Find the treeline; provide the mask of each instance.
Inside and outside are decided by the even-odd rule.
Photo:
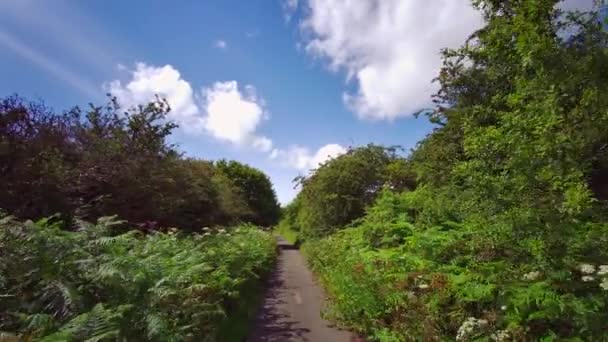
[[[167,139],[176,126],[166,119],[170,108],[166,102],[159,99],[147,105],[124,110],[112,99],[106,106],[92,106],[87,110],[76,108],[58,114],[40,102],[29,102],[17,96],[11,96],[0,100],[0,188],[0,208],[17,217],[25,219],[36,219],[59,213],[68,226],[77,218],[92,221],[104,215],[115,215],[143,229],[174,227],[194,231],[206,226],[231,225],[241,221],[269,227],[278,219],[280,211],[272,185],[267,176],[258,170],[235,161],[221,161],[215,162],[186,158]]]
[[[39,102],[29,102],[17,96],[0,99],[0,277],[0,341],[241,341],[245,336],[263,286],[263,279],[274,263],[276,248],[273,236],[251,225],[236,225],[242,221],[268,227],[278,220],[280,211],[273,188],[267,176],[260,171],[235,161],[208,161],[184,158],[167,139],[176,126],[167,120],[168,104],[161,100],[123,111],[113,99],[108,105],[84,111],[77,108],[58,114]]]
[[[444,50],[444,64],[438,77],[441,88],[434,98],[436,109],[424,113],[437,127],[405,158],[388,149],[372,146],[357,148],[320,166],[312,176],[299,180],[303,190],[285,210],[278,229],[297,233],[310,262],[334,301],[329,315],[377,341],[448,340],[470,341],[583,340],[608,340],[608,72],[608,38],[593,13],[561,13],[553,0],[493,1],[475,0],[487,23],[459,48]]]

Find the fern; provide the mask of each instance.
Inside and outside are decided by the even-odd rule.
[[[57,280],[50,283],[42,289],[42,293],[41,298],[42,302],[46,303],[45,308],[47,312],[49,312],[57,318],[62,319],[70,316],[77,311],[79,296],[75,289],[72,286]]]
[[[113,341],[118,340],[141,341],[179,341],[190,340],[211,341],[220,339],[220,326],[226,326],[232,318],[227,313],[226,305],[240,297],[247,280],[258,281],[259,275],[271,266],[275,250],[273,237],[252,227],[245,227],[229,237],[219,235],[200,240],[194,237],[160,233],[144,235],[137,230],[118,235],[110,235],[106,228],[119,223],[113,218],[99,224],[79,223],[80,229],[75,232],[63,231],[54,219],[23,223],[10,219],[0,225],[0,275],[0,304],[9,314],[0,313],[0,329],[35,338],[42,341]]]

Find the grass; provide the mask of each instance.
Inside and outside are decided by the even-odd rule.
[[[300,239],[298,233],[290,229],[285,225],[279,225],[274,231],[275,235],[277,235],[281,237],[290,243],[296,245],[298,244]]]

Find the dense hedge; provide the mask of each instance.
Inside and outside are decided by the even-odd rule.
[[[444,64],[437,78],[441,88],[434,97],[436,108],[424,112],[437,127],[398,166],[393,178],[383,178],[380,186],[374,177],[344,184],[360,175],[340,178],[340,187],[314,187],[304,182],[302,192],[289,208],[279,226],[282,231],[292,230],[305,240],[304,249],[333,300],[332,316],[374,340],[387,341],[555,341],[608,341],[608,177],[608,36],[593,13],[562,13],[554,0],[478,0],[473,1],[487,21],[461,48],[444,50]],[[342,190],[362,184],[370,184],[357,194],[373,194],[376,202],[342,224],[310,236],[302,223],[311,221],[308,216],[323,217],[324,211],[308,211],[306,198],[343,199]],[[340,157],[316,171],[340,175]],[[410,183],[413,174],[413,186],[398,188],[399,180]]]
[[[247,326],[260,294],[260,279],[272,266],[275,254],[274,239],[268,234],[252,226],[241,226],[225,230],[208,230],[200,235],[184,235],[175,229],[145,234],[136,229],[117,235],[116,228],[123,224],[111,217],[102,217],[94,224],[78,221],[78,231],[73,232],[62,230],[60,221],[53,217],[34,222],[22,222],[9,217],[0,218],[0,332],[0,336],[19,335],[22,340],[61,341],[240,341],[246,334]]]

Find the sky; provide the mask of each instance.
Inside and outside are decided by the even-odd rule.
[[[172,109],[169,118],[180,126],[170,138],[187,156],[211,160],[235,158],[269,174],[280,202],[286,205],[297,193],[292,181],[297,175],[309,175],[320,163],[345,152],[348,148],[372,143],[412,148],[434,128],[424,117],[415,118],[413,113],[432,106],[431,96],[439,87],[433,80],[441,66],[440,49],[447,47],[457,47],[483,23],[480,14],[465,0],[250,0],[160,1],[0,0],[0,96],[16,94],[33,99],[41,99],[58,111],[90,103],[103,104],[109,92],[125,107],[148,102],[157,94],[167,99]],[[562,6],[566,8],[590,8],[592,0],[567,0]]]

